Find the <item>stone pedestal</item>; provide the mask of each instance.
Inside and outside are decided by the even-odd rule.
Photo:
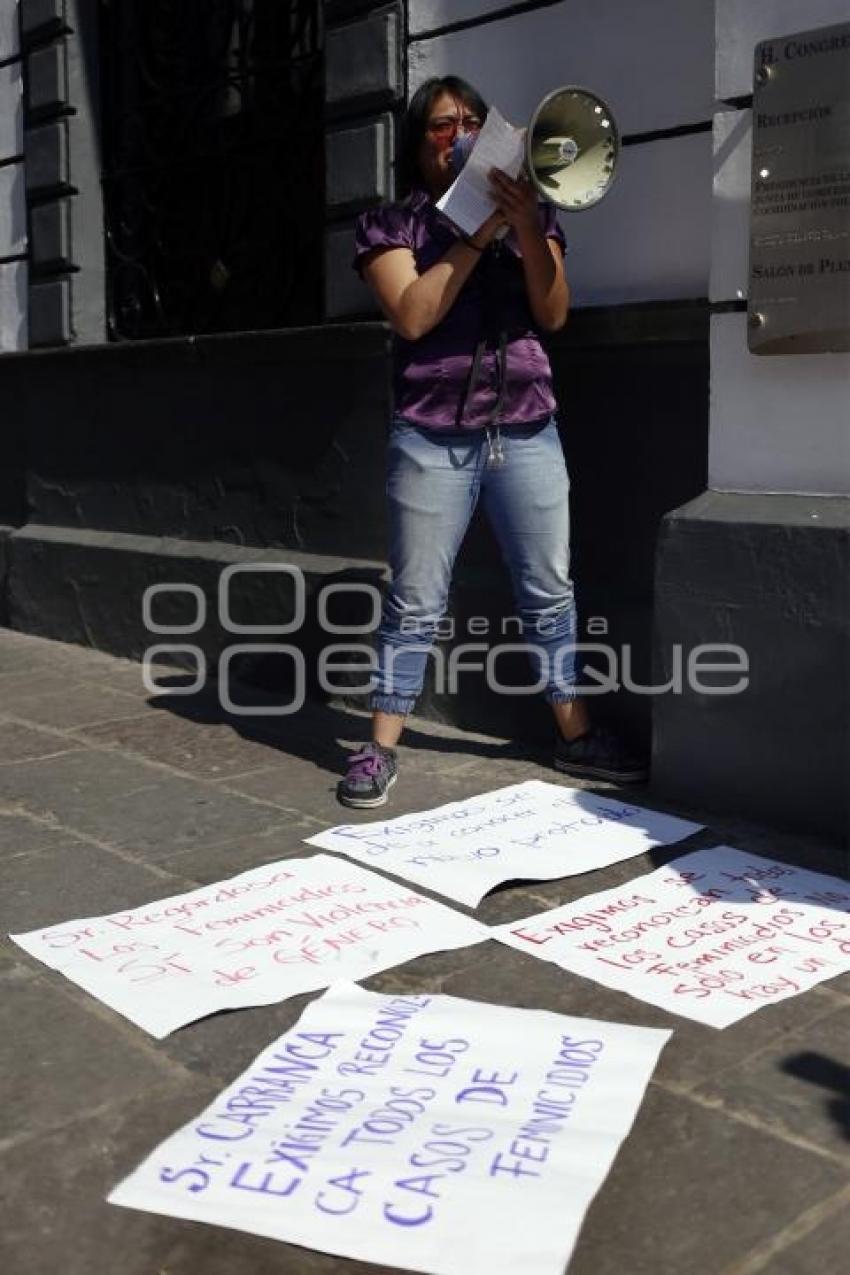
[[[810,829],[840,840],[846,839],[850,822],[850,500],[842,497],[706,493],[665,517],[658,547],[655,610],[655,646],[658,680],[671,675],[673,648],[679,644],[685,655],[701,644],[739,645],[746,654],[749,668],[747,689],[735,694],[706,694],[686,684],[682,693],[661,695],[655,707],[653,783],[663,795],[791,828]]]

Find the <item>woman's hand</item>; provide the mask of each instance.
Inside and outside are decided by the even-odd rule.
[[[508,224],[501,210],[496,209],[469,239],[472,245],[482,250],[495,238],[500,230]]]
[[[540,232],[540,219],[538,209],[538,197],[534,186],[525,178],[514,180],[498,168],[492,168],[489,174],[493,195],[497,203],[497,210],[503,221],[514,229],[518,237]]]
[[[565,323],[569,307],[569,290],[564,269],[562,252],[556,241],[546,235],[540,214],[536,190],[528,179],[513,180],[500,170],[493,168],[490,173],[493,194],[498,204],[498,212],[513,229],[519,245],[527,296],[535,323],[544,331],[556,331]]]

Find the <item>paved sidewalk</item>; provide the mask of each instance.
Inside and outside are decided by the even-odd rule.
[[[345,819],[333,796],[344,748],[366,737],[366,718],[325,707],[308,708],[292,719],[256,719],[262,730],[222,715],[214,696],[149,698],[135,664],[0,629],[0,932],[20,931],[178,893],[276,859],[310,852],[301,839]],[[374,991],[442,991],[480,1000],[674,1028],[635,1125],[589,1213],[569,1275],[833,1275],[847,1271],[850,1248],[850,974],[719,1031],[672,1016],[493,943],[483,961],[481,947],[424,957],[367,981]],[[104,1203],[107,1192],[168,1134],[190,1118],[300,1014],[308,998],[208,1018],[157,1042],[4,939],[0,945],[2,1097],[0,1266],[6,1275],[361,1275],[380,1269],[224,1230],[116,1208]],[[429,807],[527,778],[558,779],[541,758],[523,757],[518,747],[414,721],[400,752],[400,776],[387,815]],[[475,912],[484,922],[508,921],[629,879],[657,866],[648,859],[629,861],[588,877],[502,889]],[[824,844],[678,808],[708,826],[687,849],[720,841],[841,875],[844,856]],[[644,791],[629,789],[636,801],[658,806]]]

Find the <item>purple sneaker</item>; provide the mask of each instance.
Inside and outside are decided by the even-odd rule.
[[[388,799],[388,790],[397,780],[397,768],[394,750],[370,742],[349,757],[346,777],[339,782],[337,789],[337,799],[344,806],[356,808],[372,808],[385,804]]]

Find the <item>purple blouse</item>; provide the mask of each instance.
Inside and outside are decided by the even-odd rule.
[[[394,344],[395,412],[406,421],[435,431],[475,430],[491,423],[499,394],[500,334],[505,333],[506,377],[498,423],[503,426],[525,425],[549,416],[556,407],[549,361],[539,339],[526,294],[520,252],[512,232],[487,248],[450,309],[438,325],[415,342],[396,337]],[[441,258],[460,235],[423,190],[416,190],[403,202],[371,209],[360,216],[356,224],[354,268],[359,272],[372,250],[383,247],[410,247],[420,274]],[[555,239],[565,252],[566,244],[552,204],[540,204],[541,223],[546,236]],[[477,345],[486,341],[474,386],[470,384],[470,374]]]

